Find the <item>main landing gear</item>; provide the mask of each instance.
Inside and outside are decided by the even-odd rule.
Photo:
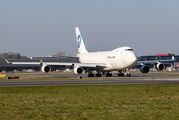
[[[106,75],[106,77],[112,77],[112,73],[109,73],[109,70]]]
[[[94,76],[98,77],[102,77],[102,75],[98,70],[98,73],[94,75],[91,71],[88,75],[88,77],[94,77]]]
[[[90,73],[89,75],[88,73],[88,77],[94,77],[94,74]]]
[[[111,71],[107,71],[107,74],[104,70],[102,73],[101,75],[101,73],[99,70],[97,74],[94,74],[91,70],[88,75],[88,77],[102,77],[102,75],[107,75],[105,76],[108,77],[112,77],[112,73],[109,72]],[[131,72],[130,74],[129,70],[126,70],[122,71],[118,71],[119,73],[118,72],[118,77],[124,77],[122,76],[131,77]]]

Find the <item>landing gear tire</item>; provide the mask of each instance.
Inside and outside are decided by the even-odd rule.
[[[119,73],[118,76],[121,77],[119,76],[124,76],[124,73]]]
[[[106,77],[112,77],[112,75],[113,74],[110,73],[106,74]]]
[[[94,77],[94,74],[88,74],[88,77]]]
[[[127,77],[131,77],[131,73],[125,73],[123,74]]]
[[[78,76],[78,79],[82,79],[82,76]]]
[[[96,77],[102,77],[102,75],[100,74],[96,74]]]
[[[129,73],[128,72],[127,77],[131,77],[131,73]]]

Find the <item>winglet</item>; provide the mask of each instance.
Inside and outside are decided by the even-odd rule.
[[[9,64],[10,63],[6,58],[5,61]]]

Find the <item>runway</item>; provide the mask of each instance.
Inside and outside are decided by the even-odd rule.
[[[133,85],[150,84],[179,84],[179,79],[173,79],[175,80],[170,79],[160,80],[161,79],[155,80],[148,80],[150,79],[146,80],[143,79],[139,80],[128,80],[124,79],[126,80],[56,80],[40,81],[14,81],[0,82],[0,87],[10,87],[27,86],[59,86],[76,85],[129,85],[127,84]]]
[[[118,76],[110,77],[102,77],[98,78],[96,77],[92,78],[88,78],[86,74],[83,75],[83,79],[76,80],[77,76],[73,73],[65,73],[61,72],[63,73],[57,73],[43,74],[35,73],[29,74],[31,73],[23,74],[17,74],[19,75],[21,79],[17,81],[16,80],[12,81],[0,81],[0,87],[9,87],[28,86],[56,86],[83,85],[130,85],[128,84],[133,85],[152,84],[179,84],[179,76],[178,72],[152,72],[148,74],[142,74],[137,72],[133,73],[133,76],[131,77],[116,77]],[[40,79],[42,78],[45,80],[37,80]],[[30,79],[28,78],[32,78],[32,80],[28,81]],[[27,79],[29,79],[28,80],[24,80]],[[48,80],[45,79],[47,78]],[[59,80],[54,80],[57,79]]]

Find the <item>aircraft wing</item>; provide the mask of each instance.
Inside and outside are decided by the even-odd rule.
[[[51,55],[59,58],[78,58],[80,57],[74,56],[63,56]]]
[[[50,66],[75,66],[73,65],[77,66],[89,68],[102,67],[106,67],[106,64],[102,63],[71,63],[65,62],[67,63],[63,62],[44,62],[42,63]]]
[[[137,66],[144,65],[154,64],[161,63],[170,62],[175,61],[174,55],[173,57],[172,55],[172,59],[161,60],[157,60],[147,61],[138,61],[137,65],[136,63]]]
[[[37,65],[42,65],[40,64],[44,65],[43,64],[50,66],[75,66],[73,65],[84,67],[88,67],[86,68],[90,67],[88,68],[92,67],[90,68],[101,67],[106,67],[106,64],[104,63],[76,63],[62,62],[10,62],[6,59],[5,59],[7,63],[14,64],[25,64],[23,65],[27,64],[31,65],[30,64],[34,65],[32,64]]]
[[[98,67],[106,67],[106,64],[104,63],[76,63],[76,65],[78,65],[82,67],[89,67],[93,68]]]

